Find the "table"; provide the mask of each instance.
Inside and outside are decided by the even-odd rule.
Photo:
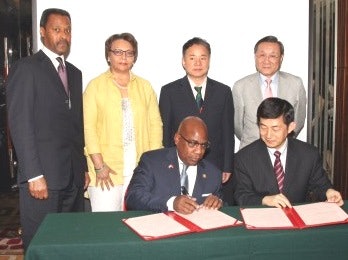
[[[129,211],[127,212],[72,213],[49,214],[42,223],[37,233],[30,244],[25,256],[25,260],[55,259],[59,260],[66,259],[134,259],[138,260],[143,259],[188,259],[192,260],[199,259],[288,259],[348,259],[348,225],[338,225],[298,230],[247,230],[242,226],[185,235],[154,241],[144,241],[125,225],[120,219],[148,214],[151,212],[137,211]],[[238,207],[224,207],[222,211],[236,218],[241,219]],[[345,201],[344,209],[348,213],[348,201]]]

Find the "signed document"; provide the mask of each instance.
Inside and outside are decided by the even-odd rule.
[[[145,240],[151,240],[160,239],[196,232],[201,232],[215,229],[224,228],[242,225],[242,222],[218,210],[200,208],[200,209],[188,215],[181,214],[176,212],[159,213],[136,217],[125,219],[123,219],[123,222],[142,238]]]
[[[241,212],[246,229],[298,229],[322,226],[348,223],[348,214],[340,207],[336,203],[323,202],[314,203],[295,206],[291,208],[242,208]]]

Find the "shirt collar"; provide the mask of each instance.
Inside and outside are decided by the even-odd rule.
[[[287,138],[284,143],[279,149],[271,148],[267,147],[268,151],[271,155],[274,155],[274,152],[278,150],[282,155],[286,150],[288,145],[288,138]]]
[[[278,82],[279,77],[279,73],[277,72],[270,78],[272,81],[272,83],[277,84]],[[261,85],[264,83],[267,78],[267,77],[260,73],[259,73]]]
[[[41,50],[47,55],[52,62],[56,69],[58,67],[59,63],[56,58],[59,57],[61,57],[63,61],[64,66],[65,64],[65,60],[64,55],[59,55],[53,52],[46,47],[44,45]]]

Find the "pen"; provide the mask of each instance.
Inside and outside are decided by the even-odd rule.
[[[206,193],[208,194],[202,194],[202,197],[207,197],[211,195],[211,193]]]
[[[181,189],[182,195],[189,195],[187,190],[185,186],[181,186]]]

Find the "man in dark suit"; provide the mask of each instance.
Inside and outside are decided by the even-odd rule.
[[[315,147],[309,144],[288,136],[293,132],[296,127],[294,120],[294,108],[288,101],[278,98],[266,98],[259,106],[257,112],[257,123],[259,127],[260,139],[255,141],[242,149],[236,154],[235,165],[236,189],[234,194],[237,204],[241,206],[250,205],[264,205],[278,207],[291,207],[291,203],[303,203],[309,201],[310,198],[322,201],[326,200],[330,202],[335,202],[340,206],[344,204],[340,193],[332,188],[332,185],[322,165],[322,161],[318,151]]]
[[[145,152],[142,156],[138,165],[135,169],[126,194],[126,206],[128,210],[149,210],[157,212],[162,212],[170,210],[174,210],[180,213],[188,214],[202,206],[209,208],[214,208],[218,209],[222,206],[221,193],[221,171],[208,161],[202,158],[206,150],[209,146],[207,128],[204,122],[200,118],[191,116],[184,119],[180,125],[178,130],[174,137],[176,147],[166,148]],[[182,177],[187,177],[186,184]]]
[[[206,152],[205,158],[215,164],[223,173],[222,177],[224,200],[229,204],[233,204],[232,184],[230,178],[233,169],[234,151],[234,106],[230,87],[207,77],[210,63],[211,49],[209,43],[201,38],[195,37],[186,42],[183,46],[182,55],[182,65],[186,72],[186,76],[162,87],[159,100],[160,111],[163,123],[163,145],[166,147],[174,146],[173,137],[182,119],[191,115],[200,117],[207,124],[211,146]]]
[[[7,84],[7,95],[9,126],[19,163],[18,180],[20,199],[20,215],[24,248],[26,249],[40,224],[47,213],[77,211],[83,211],[84,200],[83,193],[88,181],[85,177],[87,168],[84,152],[83,118],[82,107],[82,72],[65,60],[70,51],[71,37],[71,21],[69,13],[60,9],[48,9],[43,12],[40,22],[40,33],[43,46],[42,50],[32,56],[19,60],[10,71]],[[66,90],[57,71],[59,64],[57,57],[61,58],[66,71],[68,84]]]

